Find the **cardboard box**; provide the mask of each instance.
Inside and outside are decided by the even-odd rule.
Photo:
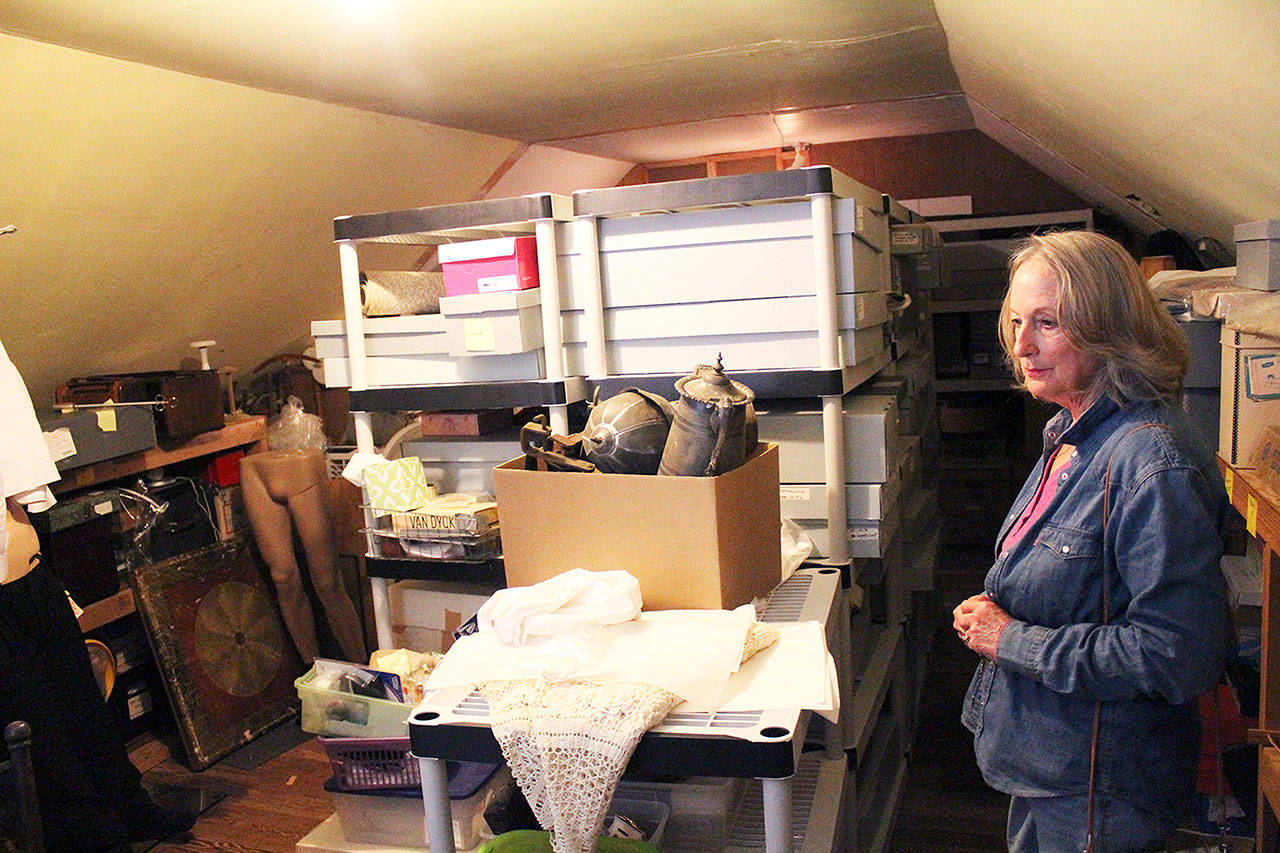
[[[1270,424],[1280,423],[1280,341],[1240,332],[1223,326],[1221,340],[1222,346],[1220,404],[1219,455],[1233,466],[1247,468],[1252,466],[1253,453],[1265,427]]]
[[[1268,220],[1237,224],[1234,229],[1237,256],[1236,285],[1256,290],[1271,291],[1280,290],[1280,219]]]
[[[639,580],[645,610],[733,608],[768,593],[781,581],[781,564],[778,447],[762,443],[744,465],[718,477],[671,477],[651,475],[589,474],[524,470],[524,456],[495,467],[493,474],[501,524],[507,585],[529,585],[574,568],[628,571]]]
[[[536,237],[523,236],[441,244],[438,250],[444,276],[446,296],[520,290],[539,287],[539,279]]]
[[[1269,425],[1262,431],[1253,453],[1251,463],[1254,469],[1266,488],[1280,494],[1280,425]]]
[[[388,585],[388,603],[394,647],[425,651],[447,652],[454,641],[453,633],[476,613],[490,595],[471,589],[441,589],[425,581],[407,580]]]

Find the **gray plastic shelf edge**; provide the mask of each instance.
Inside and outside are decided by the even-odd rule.
[[[337,217],[334,221],[334,241],[359,240],[373,240],[400,235],[425,235],[457,229],[471,229],[532,222],[564,216],[567,212],[554,194],[545,193],[523,196]]]

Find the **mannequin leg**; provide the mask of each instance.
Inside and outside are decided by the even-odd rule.
[[[289,498],[288,506],[304,549],[311,582],[324,609],[327,620],[347,660],[358,662],[367,661],[362,625],[354,605],[344,587],[332,523],[332,511],[329,505],[326,485],[322,480]]]
[[[270,567],[283,610],[290,601],[284,619],[305,659],[311,660],[319,654],[314,622],[293,550],[292,532],[295,526],[306,556],[311,582],[324,609],[326,618],[347,660],[363,662],[367,660],[363,629],[358,613],[343,584],[333,528],[332,511],[328,501],[327,476],[323,454],[318,451],[271,451],[247,456],[241,462],[242,484],[246,505],[259,548]],[[306,631],[302,640],[311,644],[305,652],[298,631]]]
[[[248,455],[241,462],[241,484],[246,510],[258,548],[269,569],[285,625],[303,661],[310,664],[319,654],[319,644],[312,614],[293,549],[291,519],[287,507],[275,499],[269,486],[276,468],[268,458],[272,453]]]

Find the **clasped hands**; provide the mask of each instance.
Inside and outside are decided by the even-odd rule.
[[[962,642],[977,654],[992,660],[996,660],[996,651],[1001,633],[1013,619],[984,593],[966,598],[953,611],[953,627]]]

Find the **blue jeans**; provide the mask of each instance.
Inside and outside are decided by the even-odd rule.
[[[1009,853],[1081,853],[1085,847],[1087,831],[1087,795],[1051,797],[1012,797],[1010,802],[1007,835]],[[1125,851],[1148,851],[1164,849],[1165,841],[1175,828],[1159,817],[1115,798],[1095,795],[1094,818],[1095,849],[1100,853],[1121,853]]]

